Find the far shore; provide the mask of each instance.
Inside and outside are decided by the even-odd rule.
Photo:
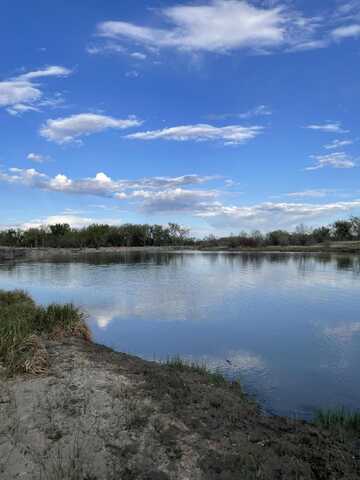
[[[231,248],[224,246],[208,246],[204,245],[198,246],[188,246],[178,245],[164,246],[124,247],[74,248],[54,248],[40,247],[36,248],[20,247],[4,247],[0,246],[0,261],[24,259],[27,260],[44,260],[54,258],[74,258],[89,255],[107,255],[130,252],[144,252],[153,253],[183,251],[202,252],[251,253],[312,253],[335,254],[351,254],[360,255],[360,241],[352,242],[332,242],[328,244],[321,244],[306,246],[293,245],[283,246],[273,246],[250,248],[240,248],[242,247]]]

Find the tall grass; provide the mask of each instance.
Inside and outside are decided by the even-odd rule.
[[[314,419],[316,424],[325,428],[335,430],[342,429],[347,431],[356,433],[360,433],[360,412],[350,412],[343,408],[336,408],[338,409],[319,410],[315,413],[315,417]]]
[[[90,339],[90,333],[86,325],[83,313],[71,304],[61,305],[53,304],[46,307],[38,306],[27,293],[20,291],[0,291],[0,360],[11,374],[17,371],[32,371],[37,364],[36,370],[42,370],[43,366],[37,363],[40,358],[44,361],[39,363],[45,364],[45,351],[40,340],[45,337],[56,338],[67,336],[80,336],[88,340]]]

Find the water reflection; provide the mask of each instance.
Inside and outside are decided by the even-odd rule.
[[[357,381],[360,353],[359,292],[360,257],[293,254],[253,254],[172,252],[164,253],[139,251],[108,256],[95,255],[68,261],[10,264],[0,265],[0,288],[25,288],[40,302],[73,302],[83,307],[89,314],[89,320],[96,341],[120,350],[150,358],[164,359],[177,354],[189,359],[207,363],[212,368],[219,369],[227,375],[241,378],[246,388],[257,395],[268,409],[277,413],[295,413],[306,417],[318,406],[344,405],[351,408],[358,407],[360,399],[360,386]]]

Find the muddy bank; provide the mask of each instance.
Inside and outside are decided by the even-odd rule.
[[[88,256],[113,255],[131,252],[150,252],[148,253],[176,250],[172,247],[111,247],[87,248],[16,248],[0,247],[0,261],[5,260],[15,260],[19,259],[33,261],[71,259],[82,258]]]
[[[11,261],[22,258],[25,258],[27,254],[26,249],[20,248],[16,248],[0,247],[0,261]]]
[[[108,256],[109,258],[113,255],[135,252],[152,253],[166,253],[178,251],[206,252],[245,253],[282,253],[337,254],[360,255],[360,242],[334,242],[329,245],[297,246],[275,246],[256,248],[230,248],[222,246],[213,247],[209,246],[195,247],[167,246],[159,247],[111,247],[89,248],[20,248],[0,247],[0,261],[14,261],[18,260],[37,261],[53,261],[79,259],[90,257]]]
[[[248,400],[237,384],[230,384],[203,372],[177,366],[160,365],[123,354],[75,338],[59,342],[46,341],[44,345],[48,355],[48,374],[41,376],[24,376],[11,380],[1,379],[0,392],[0,478],[33,480],[37,479],[56,480],[67,479],[110,480],[207,480],[294,479],[335,480],[360,478],[359,450],[356,442],[337,437],[312,425],[290,419],[263,416],[255,403]]]

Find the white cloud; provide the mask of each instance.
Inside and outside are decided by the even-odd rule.
[[[311,198],[322,198],[327,196],[335,192],[335,190],[327,189],[316,189],[312,190],[308,190],[297,192],[292,192],[285,195],[289,197],[302,198],[308,197]]]
[[[313,166],[305,168],[308,170],[316,170],[321,169],[327,167],[331,167],[339,169],[347,169],[354,168],[356,165],[355,161],[348,155],[344,152],[335,152],[337,153],[332,153],[324,155],[315,155],[311,157],[318,162]]]
[[[37,100],[41,97],[41,91],[35,86],[28,82],[19,81],[15,80],[6,81],[0,82],[0,106],[4,107],[35,102]]]
[[[65,77],[71,74],[73,72],[69,69],[61,66],[51,66],[44,69],[28,72],[17,77],[18,80],[23,81],[30,81],[39,78],[52,76],[61,77],[61,76]]]
[[[206,3],[195,5],[181,4],[163,9],[159,11],[166,26],[162,28],[155,28],[143,26],[121,21],[107,21],[99,24],[97,29],[98,35],[113,40],[122,41],[126,40],[149,47],[160,47],[175,48],[185,51],[202,51],[222,53],[243,48],[250,48],[259,51],[263,49],[267,50],[283,46],[289,46],[312,41],[318,26],[318,19],[307,19],[299,13],[282,6],[274,6],[267,8],[258,7],[247,1],[227,0],[213,0]]]
[[[305,127],[305,128],[317,131],[328,133],[339,133],[343,134],[345,133],[349,133],[349,131],[344,129],[343,128],[340,122],[328,122],[330,123],[320,124],[312,124]]]
[[[217,127],[206,124],[199,124],[195,125],[190,125],[180,126],[159,130],[140,132],[133,134],[127,135],[127,138],[138,140],[154,140],[159,139],[181,141],[187,141],[191,140],[196,141],[224,141],[225,145],[240,144],[253,139],[262,133],[263,127],[258,126],[242,127],[244,126],[235,125],[223,127]]]
[[[341,148],[350,145],[351,145],[355,142],[352,140],[341,140],[335,139],[337,140],[333,140],[330,144],[325,145],[324,148],[329,150]]]
[[[198,211],[196,215],[206,220],[212,225],[217,228],[236,228],[237,230],[259,228],[265,230],[276,228],[292,228],[300,223],[323,219],[333,218],[337,215],[348,215],[354,210],[360,210],[360,199],[347,202],[339,202],[324,204],[285,203],[276,203],[268,202],[250,206],[226,206],[216,202],[215,203],[204,206],[202,211]]]
[[[125,180],[127,179],[114,180],[102,172],[97,173],[95,177],[76,180],[70,178],[63,174],[58,174],[53,177],[50,177],[34,169],[28,169],[12,168],[5,172],[0,170],[0,181],[12,184],[16,184],[28,186],[45,190],[75,194],[93,195],[103,197],[111,197],[119,199],[134,198],[156,196],[156,191],[168,190],[172,189],[174,192],[184,186],[188,186],[199,185],[210,181],[216,178],[207,176],[189,175],[177,177],[151,177],[134,180]],[[136,195],[133,194],[137,191]]]
[[[131,78],[137,78],[141,75],[140,74],[139,72],[135,70],[132,70],[125,73],[125,75],[126,77]]]
[[[360,37],[360,24],[351,24],[353,25],[349,25],[336,28],[332,33],[333,38],[337,40],[347,38],[356,37]]]
[[[201,185],[211,181],[215,177],[204,177],[193,175],[178,177],[152,177],[135,180],[114,180],[101,171],[95,177],[76,180],[61,174],[50,177],[33,169],[12,168],[5,172],[0,172],[0,181],[16,185],[22,185],[49,191],[73,194],[79,194],[116,199],[120,202],[128,201],[128,206],[150,214],[169,214],[171,219],[177,213],[186,214],[200,218],[216,229],[251,230],[255,228],[265,230],[276,228],[291,228],[300,223],[309,223],[317,221],[329,221],[340,216],[355,214],[360,210],[360,199],[321,204],[320,203],[268,202],[252,205],[228,205],[219,200],[224,191],[218,190],[213,190],[208,187],[194,189],[193,185]],[[316,190],[306,192],[298,192],[298,196],[322,196]],[[76,212],[64,212],[68,219],[67,223],[71,223],[71,216],[78,216]],[[89,223],[94,223],[94,218],[86,219]],[[42,224],[50,223],[42,220],[37,222]]]
[[[147,57],[147,55],[141,52],[134,52],[130,54],[131,57],[137,60],[145,60]]]
[[[70,75],[71,71],[65,67],[57,66],[52,66],[45,69],[28,72],[17,77],[6,80],[0,82],[0,107],[5,107],[10,114],[17,115],[29,111],[38,111],[38,104],[43,94],[42,90],[38,84],[33,83],[34,79],[52,76],[58,76],[62,77]]]
[[[23,104],[16,104],[6,109],[9,114],[15,116],[17,116],[30,111],[34,111],[36,112],[40,111],[39,108],[38,108],[34,106]]]
[[[156,192],[148,191],[133,191],[132,198],[143,200],[142,208],[148,212],[155,212],[159,213],[166,212],[188,212],[192,213],[198,204],[202,205],[202,202],[212,200],[217,196],[217,192],[206,190],[193,190],[178,188],[173,189],[168,189]]]
[[[87,217],[83,217],[69,213],[65,212],[58,215],[53,215],[46,217],[38,219],[34,219],[24,223],[21,226],[23,229],[48,227],[48,225],[61,224],[69,224],[73,228],[81,228],[97,223],[101,223],[111,225],[117,225],[121,223],[120,219],[106,218],[100,218],[102,219]]]
[[[268,106],[264,105],[260,105],[252,109],[242,113],[232,113],[216,114],[208,115],[207,118],[211,120],[225,120],[229,118],[233,118],[246,119],[261,116],[268,116],[272,115],[272,111]]]
[[[40,154],[33,153],[29,153],[27,156],[27,159],[34,162],[39,163],[43,163],[48,160],[48,157],[44,156]]]
[[[127,119],[118,119],[108,116],[90,113],[82,113],[63,118],[53,119],[47,120],[40,130],[40,135],[50,141],[60,144],[70,143],[76,141],[79,137],[101,132],[108,129],[118,129],[120,130],[141,125],[143,123],[134,117],[130,117]]]

